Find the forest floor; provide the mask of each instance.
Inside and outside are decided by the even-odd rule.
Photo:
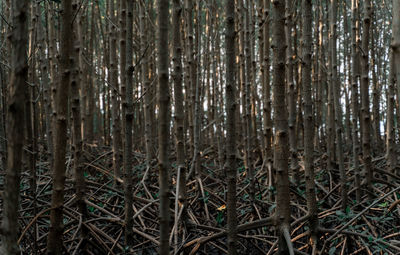
[[[315,159],[317,200],[318,204],[320,229],[317,247],[319,251],[324,247],[324,254],[400,254],[400,176],[387,175],[385,157],[374,158],[375,180],[372,192],[376,197],[369,201],[366,194],[360,202],[356,201],[355,189],[350,189],[348,205],[345,211],[341,210],[341,200],[338,170],[326,171],[325,161],[326,156],[322,155]],[[109,147],[93,147],[90,153],[85,151],[86,203],[89,214],[88,219],[84,222],[76,207],[72,175],[69,171],[67,177],[64,210],[64,241],[66,254],[80,254],[82,244],[79,231],[84,225],[88,230],[87,254],[124,254],[124,198],[122,184],[115,186],[112,168],[112,153]],[[227,254],[225,229],[226,225],[226,183],[223,173],[213,159],[216,155],[202,155],[202,176],[187,183],[188,201],[188,224],[179,223],[179,231],[175,231],[174,220],[176,172],[174,163],[171,178],[171,224],[174,228],[171,232],[171,243],[175,254],[183,250],[187,254]],[[266,225],[264,219],[272,215],[277,205],[273,202],[275,189],[267,186],[267,171],[261,171],[264,162],[259,161],[256,167],[257,172],[256,196],[254,200],[249,197],[248,188],[249,184],[244,167],[240,162],[237,189],[237,208],[238,224],[242,226],[239,233],[238,249],[240,255],[250,251],[253,255],[260,254],[275,254],[277,247],[277,236],[274,228]],[[19,241],[23,254],[44,254],[50,222],[49,218],[52,180],[49,169],[49,162],[44,157],[37,162],[37,178],[36,201],[32,197],[30,176],[27,171],[22,174],[21,190],[20,225],[21,231]],[[158,180],[156,161],[147,172],[147,178],[143,181],[143,176],[146,171],[145,156],[135,151],[134,182],[133,196],[135,245],[130,254],[157,254],[159,229],[158,222]],[[312,249],[307,223],[304,219],[307,214],[304,182],[297,183],[291,179],[291,214],[292,218],[291,237],[297,254],[312,254]],[[347,161],[346,165],[349,187],[354,187],[354,171]],[[66,161],[69,170],[72,166],[72,158]],[[300,167],[300,181],[304,172]],[[176,243],[175,232],[178,238]]]

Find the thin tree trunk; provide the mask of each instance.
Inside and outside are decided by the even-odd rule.
[[[361,187],[359,161],[359,152],[360,148],[359,143],[358,127],[359,105],[358,90],[359,66],[358,39],[358,35],[359,23],[357,18],[358,8],[358,0],[352,0],[352,46],[351,50],[352,64],[352,79],[351,91],[352,103],[352,140],[353,146],[352,144],[353,152],[352,150],[353,165],[355,172],[356,199],[359,202],[361,198]]]
[[[79,61],[81,46],[79,39],[78,31],[76,21],[74,24],[73,37],[75,41],[74,45],[74,49],[71,56],[71,109],[72,115],[73,151],[74,159],[73,168],[75,180],[75,191],[78,209],[79,212],[82,216],[82,221],[86,221],[87,217],[87,212],[85,198],[85,182],[83,160],[83,148],[81,126],[81,106],[79,90],[81,85],[81,79],[79,69]],[[86,239],[88,230],[84,224],[81,227],[81,237],[83,238],[83,242],[81,246],[83,251],[85,249]],[[79,1],[74,1],[72,9],[74,14],[79,11]]]
[[[371,53],[371,59],[370,64],[371,62],[372,80],[372,97],[373,101],[372,110],[373,137],[373,142],[374,148],[373,152],[380,153],[382,150],[382,144],[380,130],[380,123],[381,125],[380,118],[380,83],[378,80],[377,73],[376,68],[377,70],[377,63],[376,46],[377,46],[375,42],[377,37],[376,33],[374,29],[370,29],[371,31],[371,47],[370,45]],[[376,22],[373,22],[373,24],[376,28]]]
[[[194,60],[194,55],[193,50],[194,52],[193,31],[193,2],[189,0],[185,0],[185,8],[186,42],[187,43],[186,47],[186,51],[187,67],[188,65],[187,72],[188,72],[186,82],[187,84],[185,89],[186,91],[186,101],[188,102],[187,117],[188,121],[189,137],[189,154],[192,155],[194,154],[194,126],[193,111],[194,113],[193,101],[195,100],[194,96],[194,91],[196,80],[195,75],[196,77],[196,64]]]
[[[237,113],[238,125],[240,122],[240,127],[239,131],[241,131],[239,137],[245,138],[238,141],[239,146],[239,150],[244,152],[244,165],[247,172],[249,168],[249,162],[248,147],[247,120],[246,109],[247,111],[246,102],[247,93],[246,88],[246,75],[247,77],[246,69],[245,46],[245,28],[244,5],[244,0],[238,0],[237,4],[238,6],[237,25],[238,29],[238,43],[237,47],[238,53],[238,59],[239,63],[237,67],[239,72],[238,73],[238,79],[240,82],[240,88],[237,92],[240,98],[240,107],[238,107]],[[242,150],[242,140],[244,147]]]
[[[189,178],[193,172],[198,176],[200,172],[200,144],[202,111],[201,110],[201,76],[200,61],[201,59],[199,55],[201,47],[201,40],[200,36],[201,32],[200,30],[201,24],[201,17],[200,13],[201,5],[200,7],[201,2],[199,0],[197,3],[196,30],[196,39],[195,41],[196,45],[196,49],[193,53],[193,69],[191,69],[192,73],[192,104],[194,101],[193,122],[193,156],[191,169],[189,173]]]
[[[328,64],[327,62],[328,69],[327,82],[328,80],[327,97],[327,151],[328,159],[327,166],[329,171],[332,171],[335,166],[335,142],[336,136],[335,121],[335,117],[334,106],[335,108],[334,99],[334,94],[333,90],[336,88],[332,84],[333,67],[332,60],[333,60],[332,56],[337,56],[332,54],[332,41],[337,39],[332,36],[332,27],[337,24],[333,24],[332,17],[335,17],[334,22],[336,22],[336,14],[332,16],[332,0],[330,0],[330,6],[327,2],[326,6],[326,10],[328,17],[326,18],[329,25],[328,34],[328,44],[327,53]],[[328,10],[330,7],[330,11]]]
[[[288,115],[289,135],[290,157],[290,169],[294,177],[296,182],[299,182],[299,176],[298,172],[299,168],[297,153],[297,142],[298,138],[296,136],[296,87],[293,78],[293,59],[292,36],[292,26],[293,28],[292,14],[293,10],[292,10],[291,6],[294,5],[293,1],[286,0],[286,4],[285,15],[286,15],[285,24],[286,42],[287,46],[286,51],[286,76],[288,91]]]
[[[288,156],[289,152],[288,135],[288,116],[286,104],[285,72],[286,44],[284,28],[285,24],[285,0],[276,0],[272,2],[272,15],[273,19],[272,30],[272,45],[274,53],[273,58],[273,88],[274,100],[273,100],[275,132],[274,157],[274,166],[277,176],[276,186],[277,192],[276,200],[277,208],[277,216],[279,220],[278,230],[279,234],[278,248],[278,254],[294,254],[289,232],[290,210],[289,178],[288,175]]]
[[[45,113],[45,119],[46,135],[47,151],[52,151],[53,143],[52,145],[51,128],[51,92],[49,74],[49,65],[50,63],[49,58],[50,54],[46,48],[46,40],[48,40],[46,31],[46,28],[41,21],[39,23],[40,44],[39,45],[41,67],[41,78],[43,89],[43,105]],[[43,11],[46,12],[46,10],[43,6]]]
[[[388,162],[388,168],[390,172],[395,173],[395,169],[397,162],[397,157],[395,149],[395,137],[394,114],[394,103],[395,105],[394,99],[395,91],[394,93],[395,79],[394,75],[395,69],[393,55],[393,50],[390,53],[390,77],[388,86],[387,91],[387,120],[386,125],[387,123],[386,132],[386,158]]]
[[[6,75],[4,70],[1,66],[0,69],[0,110],[1,108],[0,115],[0,165],[1,169],[6,169],[7,165],[7,144],[6,139],[2,139],[6,137],[6,127],[5,129],[6,121],[6,111],[7,111],[5,106],[6,102],[5,98],[6,98],[5,92],[6,82]]]
[[[59,81],[57,74],[58,59],[57,58],[58,53],[57,46],[57,37],[55,29],[56,22],[54,5],[53,1],[49,3],[48,28],[48,40],[49,54],[50,76],[51,83],[50,86],[50,100],[52,112],[51,113],[51,124],[49,132],[50,134],[49,139],[52,139],[49,150],[51,165],[53,164],[54,154],[54,139],[55,129],[56,107],[56,93]]]
[[[231,255],[237,254],[236,246],[237,244],[237,227],[236,204],[236,141],[235,137],[236,133],[235,129],[236,127],[236,93],[235,72],[236,71],[235,64],[235,0],[225,0],[226,30],[225,36],[226,58],[226,86],[225,90],[226,94],[226,109],[227,113],[226,126],[226,154],[227,158],[225,166],[225,170],[227,177],[227,215],[228,241],[227,239],[228,253]]]
[[[141,49],[143,55],[144,53],[143,59],[141,65],[141,78],[142,84],[146,93],[144,96],[144,107],[145,129],[145,136],[146,158],[146,163],[148,168],[150,168],[151,161],[154,157],[154,149],[152,129],[152,99],[151,86],[149,74],[149,65],[148,63],[150,58],[148,57],[147,50],[150,46],[148,44],[146,20],[146,16],[145,15],[146,11],[146,7],[143,3],[140,6],[140,25],[141,33],[140,37]]]
[[[116,18],[114,4],[114,0],[110,0],[110,14],[111,22],[109,23],[110,43],[110,65],[109,72],[110,82],[112,93],[111,97],[112,109],[112,126],[113,148],[113,164],[114,174],[117,181],[121,176],[121,169],[120,171],[122,155],[120,151],[122,144],[121,137],[120,114],[120,103],[118,98],[119,94],[118,73],[117,48],[116,42],[117,38],[117,29],[115,26],[116,22]]]
[[[60,66],[59,70],[61,74],[56,93],[56,113],[54,146],[55,146],[54,156],[53,187],[51,201],[50,224],[50,228],[47,240],[47,254],[62,254],[64,249],[63,240],[63,214],[65,177],[66,166],[65,162],[67,139],[68,98],[71,72],[70,59],[73,49],[72,37],[70,35],[71,29],[73,29],[72,18],[73,20],[72,5],[72,0],[65,0],[62,2],[61,25]]]
[[[125,244],[128,250],[133,247],[133,210],[132,205],[133,201],[132,199],[133,195],[132,191],[133,187],[133,162],[132,154],[133,148],[132,140],[133,136],[132,135],[134,114],[133,109],[133,74],[134,70],[133,63],[133,54],[132,50],[133,46],[133,1],[129,0],[123,0],[121,4],[121,15],[126,15],[126,17],[121,19],[126,20],[126,33],[124,33],[126,44],[121,42],[121,56],[122,54],[122,47],[127,47],[123,52],[126,53],[126,58],[124,58],[125,64],[123,65],[126,69],[121,71],[127,73],[122,77],[125,77],[126,91],[124,106],[125,108],[125,135],[123,168],[124,170],[124,186],[125,208]]]
[[[94,133],[95,131],[94,127],[95,95],[95,74],[94,51],[94,42],[96,41],[95,20],[95,4],[93,0],[91,3],[91,9],[90,32],[90,38],[87,53],[88,57],[88,65],[87,70],[88,68],[87,74],[85,88],[87,94],[85,112],[85,123],[84,136],[85,144],[93,142]]]
[[[393,20],[392,24],[393,38],[392,46],[394,62],[395,67],[394,71],[394,75],[397,83],[397,87],[399,91],[400,85],[399,87],[400,81],[400,15],[397,14],[400,12],[400,0],[393,0],[393,15],[392,13]],[[398,167],[397,172],[397,174],[400,175],[400,170]],[[399,112],[396,116],[400,116]],[[397,125],[400,126],[398,121]],[[400,94],[399,92],[398,95]]]
[[[247,161],[247,177],[250,183],[249,188],[249,194],[250,198],[254,203],[255,195],[255,182],[253,160],[255,147],[254,146],[253,139],[254,139],[252,118],[251,91],[251,86],[255,86],[252,76],[251,44],[250,42],[251,38],[250,24],[250,20],[252,4],[251,5],[250,0],[246,0],[246,6],[243,11],[245,11],[245,21],[244,28],[246,37],[244,44],[245,61],[246,65],[245,86],[245,112],[246,141]]]
[[[369,71],[369,36],[371,19],[372,9],[370,1],[366,0],[363,4],[364,12],[363,16],[361,48],[362,48],[361,55],[361,98],[362,128],[362,146],[363,154],[364,172],[366,180],[366,191],[372,191],[372,180],[373,176],[371,162],[371,133],[371,119],[369,105],[369,79],[368,75]],[[368,192],[371,199],[373,193]]]
[[[304,122],[304,165],[308,214],[311,217],[309,221],[313,246],[313,251],[316,247],[316,243],[318,240],[317,236],[318,220],[318,216],[316,200],[314,177],[314,131],[313,127],[314,123],[313,111],[312,92],[311,70],[312,32],[312,4],[311,0],[302,0],[302,14],[303,20],[302,24],[303,28],[302,39],[302,69],[303,102],[304,116],[303,114]]]
[[[336,47],[337,39],[336,27],[337,25],[337,0],[331,0],[330,13],[330,33],[331,63],[330,61],[331,77],[330,86],[332,89],[334,105],[335,123],[336,146],[336,150],[339,170],[340,176],[341,192],[342,200],[342,210],[345,211],[347,204],[347,184],[346,175],[344,167],[343,136],[342,111],[340,101],[340,81],[338,80],[337,67],[337,45]]]
[[[159,255],[168,255],[170,251],[169,242],[169,173],[170,165],[168,157],[169,155],[169,141],[170,137],[169,133],[170,129],[170,114],[169,110],[170,98],[169,94],[168,67],[169,60],[168,53],[168,36],[169,2],[168,0],[158,0],[158,29],[157,33],[158,37],[157,44],[158,64],[158,95],[159,113],[158,122],[159,156],[158,162],[159,166],[160,204],[159,212],[160,226],[160,238]]]
[[[180,35],[181,31],[182,6],[179,0],[173,0],[173,19],[172,23],[173,29],[173,59],[174,69],[173,78],[174,82],[175,122],[175,143],[177,167],[177,175],[180,178],[177,180],[176,195],[177,197],[175,205],[175,215],[179,215],[178,212],[183,209],[182,217],[184,222],[186,218],[185,212],[187,204],[186,199],[186,170],[185,161],[184,138],[184,108],[183,101],[184,99],[182,83],[182,56],[181,39]],[[176,234],[178,231],[179,217],[175,217]],[[174,247],[178,246],[178,240],[176,235]]]
[[[24,107],[26,99],[24,93],[28,76],[28,59],[27,55],[28,41],[28,33],[29,1],[25,0],[19,1],[12,1],[11,11],[12,21],[12,25],[10,37],[11,51],[11,73],[8,98],[7,103],[7,137],[8,141],[7,153],[8,157],[7,164],[3,200],[3,217],[1,227],[2,239],[1,254],[18,255],[20,252],[17,241],[19,231],[18,216],[18,212],[20,184],[20,177],[22,165],[22,158],[24,137],[21,137],[20,128],[25,126],[24,114]]]
[[[38,39],[37,22],[39,14],[38,13],[38,5],[35,3],[31,5],[31,15],[29,47],[28,53],[29,63],[28,77],[29,83],[33,85],[24,90],[26,98],[25,104],[26,146],[28,150],[25,153],[27,160],[28,170],[30,174],[30,195],[32,198],[32,211],[35,216],[37,212],[36,189],[36,164],[37,142],[37,137],[38,133],[37,126],[37,115],[36,94],[37,84],[36,63],[37,65],[36,46]],[[36,245],[37,235],[37,229],[35,228],[33,237],[35,254],[37,249]]]
[[[272,162],[272,156],[273,158],[272,149],[272,138],[273,134],[272,130],[271,107],[271,97],[270,74],[270,0],[264,0],[264,15],[263,42],[263,54],[264,58],[262,64],[264,72],[263,75],[264,86],[263,87],[263,102],[264,100],[263,108],[263,112],[265,148],[265,154],[266,160]]]

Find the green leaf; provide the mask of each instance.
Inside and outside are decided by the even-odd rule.
[[[94,207],[93,206],[89,206],[88,208],[90,212],[93,212],[94,211]]]
[[[345,218],[345,214],[340,210],[337,210],[336,213],[337,216],[342,219]]]
[[[276,204],[272,204],[274,205],[270,206],[268,210],[270,214],[276,207]]]
[[[223,212],[219,211],[217,215],[217,216],[216,220],[219,225],[223,222]]]
[[[380,207],[387,207],[388,206],[388,202],[387,201],[378,205]]]
[[[335,246],[332,246],[329,251],[329,255],[331,255],[335,254],[336,248]]]

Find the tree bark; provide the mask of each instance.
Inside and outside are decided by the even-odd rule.
[[[132,205],[133,201],[132,197],[133,197],[132,191],[133,187],[133,163],[132,156],[133,146],[132,141],[133,137],[132,133],[133,127],[133,120],[134,116],[133,111],[133,74],[134,70],[133,63],[133,54],[132,50],[133,46],[133,1],[129,0],[123,0],[122,9],[126,8],[126,10],[121,12],[121,15],[126,15],[125,19],[126,25],[126,33],[124,33],[126,45],[121,43],[121,53],[122,51],[122,47],[127,47],[124,51],[126,54],[126,58],[122,59],[125,61],[124,67],[125,77],[126,92],[124,105],[125,109],[125,129],[124,158],[123,162],[124,176],[124,186],[125,208],[125,244],[128,250],[133,246],[133,210]]]
[[[120,113],[119,89],[118,76],[117,46],[116,43],[117,37],[116,18],[114,5],[114,0],[110,0],[110,17],[112,22],[109,23],[110,43],[110,64],[109,73],[111,89],[112,117],[112,126],[113,148],[113,168],[116,181],[121,177],[121,169],[120,171],[122,155],[120,151],[122,144],[121,138]]]
[[[369,37],[372,9],[370,1],[366,0],[363,4],[363,13],[362,35],[361,46],[361,99],[362,133],[362,144],[363,158],[365,179],[366,183],[365,187],[367,191],[372,191],[372,180],[373,176],[371,162],[371,144],[370,146],[371,138],[371,120],[369,104],[369,75],[368,77],[369,69]],[[372,193],[368,192],[370,198],[372,197]]]
[[[358,0],[352,0],[352,33],[351,37],[352,45],[351,51],[352,63],[352,70],[351,79],[352,83],[351,87],[351,91],[352,123],[352,150],[353,166],[355,170],[355,176],[356,196],[356,200],[360,202],[361,196],[361,187],[359,161],[359,154],[360,148],[359,141],[358,128],[359,106],[359,99],[358,95],[359,87],[358,80],[359,82],[359,47],[358,32],[359,28],[358,13]]]
[[[228,241],[227,239],[228,253],[231,255],[237,254],[236,246],[237,244],[237,227],[236,204],[236,129],[235,131],[236,125],[236,93],[235,70],[236,72],[235,63],[235,0],[225,0],[225,11],[226,19],[225,23],[226,27],[225,39],[226,59],[226,85],[225,89],[226,95],[226,109],[227,113],[226,122],[226,154],[227,158],[225,166],[225,170],[227,177],[227,216],[228,220],[227,224],[228,232]]]
[[[158,99],[159,109],[158,126],[159,148],[159,155],[158,162],[159,166],[160,204],[159,212],[160,222],[160,239],[159,254],[164,255],[169,255],[169,243],[169,175],[170,165],[168,157],[169,155],[169,141],[170,137],[169,133],[170,125],[170,117],[169,106],[170,102],[168,74],[168,65],[169,61],[168,52],[168,36],[169,2],[168,0],[158,0],[158,29],[157,33],[158,37],[157,46],[158,64]]]
[[[393,16],[392,14],[393,19],[392,23],[393,39],[392,48],[393,52],[394,64],[395,65],[394,74],[396,81],[398,90],[399,92],[400,77],[400,15],[397,14],[400,12],[400,0],[393,0]],[[397,172],[397,174],[400,175],[400,170],[398,167]],[[397,115],[400,116],[399,112]]]
[[[393,50],[390,53],[390,75],[389,82],[386,94],[387,94],[387,104],[386,137],[386,158],[388,162],[388,168],[390,172],[395,173],[395,169],[397,162],[397,157],[395,149],[395,138],[394,115],[394,103],[395,105],[394,98],[395,94],[394,90],[395,82],[395,76],[394,78],[395,69],[393,55]]]
[[[24,108],[26,100],[24,92],[27,88],[26,82],[28,77],[28,59],[27,55],[28,43],[28,35],[29,1],[25,0],[19,1],[12,1],[11,11],[12,25],[10,37],[11,49],[11,72],[9,90],[7,102],[7,164],[3,200],[3,217],[1,226],[2,234],[2,240],[1,253],[4,254],[16,255],[20,253],[17,241],[19,231],[18,216],[18,212],[20,184],[20,179],[22,164],[22,159],[24,138],[21,134],[20,128],[25,126],[25,116]]]
[[[299,181],[299,177],[298,173],[299,167],[297,153],[297,141],[298,139],[296,135],[296,94],[297,96],[293,75],[293,60],[292,35],[293,23],[292,16],[293,9],[291,8],[294,4],[293,1],[286,0],[285,17],[286,15],[285,24],[286,42],[287,46],[286,51],[286,79],[288,90],[288,120],[289,130],[290,164],[290,169],[297,183]]]
[[[253,164],[255,147],[253,141],[254,138],[252,116],[252,103],[251,105],[252,98],[251,94],[252,86],[255,86],[253,79],[251,51],[251,40],[250,21],[251,11],[252,5],[250,0],[246,0],[246,6],[243,11],[245,12],[245,25],[244,23],[245,37],[244,48],[246,68],[245,83],[245,110],[246,144],[247,158],[247,177],[250,183],[249,188],[249,194],[250,198],[254,203],[255,195],[255,173]]]
[[[278,248],[278,254],[289,254],[293,254],[293,250],[289,235],[290,207],[289,181],[288,174],[288,156],[289,152],[288,143],[288,116],[286,104],[285,72],[286,46],[285,34],[284,30],[285,24],[285,0],[274,0],[272,3],[272,30],[273,66],[273,90],[274,100],[273,100],[275,132],[274,157],[274,168],[276,171],[276,184],[277,194],[276,198],[277,210],[277,216],[280,222],[278,228],[279,235]]]
[[[141,77],[142,85],[146,93],[144,96],[144,107],[145,129],[145,136],[146,158],[146,163],[148,168],[150,167],[151,161],[154,157],[154,147],[152,127],[152,115],[153,117],[152,108],[152,100],[153,95],[150,81],[149,70],[149,57],[147,51],[150,46],[148,41],[147,30],[147,20],[145,15],[146,11],[146,7],[143,3],[140,6],[140,28],[141,32],[140,37],[140,44],[141,50],[144,55],[141,65]]]
[[[317,241],[318,216],[315,190],[314,175],[314,118],[313,113],[312,90],[311,70],[312,66],[311,64],[312,40],[312,4],[311,0],[302,0],[302,15],[303,19],[302,24],[303,29],[302,38],[302,69],[301,67],[302,75],[303,96],[304,122],[304,162],[307,204],[308,210],[312,242],[314,245]]]
[[[335,124],[336,148],[337,158],[340,176],[341,189],[342,201],[341,205],[344,212],[347,206],[347,184],[346,175],[344,167],[343,136],[343,132],[342,111],[340,101],[340,83],[338,79],[337,68],[337,34],[336,30],[337,24],[337,0],[331,0],[330,13],[330,44],[331,52],[330,50],[331,63],[330,61],[331,77],[330,85],[333,95],[334,106]]]
[[[67,138],[68,99],[71,71],[70,59],[73,49],[72,36],[70,36],[71,29],[73,32],[73,25],[72,0],[65,0],[62,2],[61,25],[61,40],[60,51],[61,55],[60,62],[60,71],[61,75],[56,94],[56,109],[55,132],[54,144],[55,148],[54,155],[53,186],[51,201],[50,228],[47,240],[47,254],[62,254],[63,250],[63,214],[65,177],[66,166],[65,162]]]
[[[79,36],[77,32],[77,23],[74,22],[73,38],[75,39],[74,48],[71,55],[71,104],[72,120],[73,146],[72,144],[74,159],[73,167],[75,182],[75,188],[78,210],[82,217],[82,221],[87,221],[87,212],[85,198],[85,182],[83,160],[83,148],[81,126],[81,107],[80,94],[79,92],[81,84],[81,79],[79,69],[79,60],[81,47],[81,43],[79,40]],[[85,247],[87,234],[88,231],[84,223],[81,227],[81,237],[83,238],[82,249]],[[79,11],[79,1],[74,1],[72,9],[74,14]]]

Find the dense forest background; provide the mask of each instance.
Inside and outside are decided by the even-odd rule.
[[[400,0],[353,0],[349,1],[325,0],[195,0],[31,0],[1,0],[0,5],[0,120],[1,254],[246,254],[400,254],[400,168],[398,160],[400,132]]]

